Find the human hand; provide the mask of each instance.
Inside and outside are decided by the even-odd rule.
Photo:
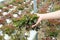
[[[42,18],[43,17],[39,17],[37,22],[35,23],[37,24],[32,25],[32,28],[36,27],[40,22],[41,24]]]
[[[32,25],[32,29],[33,28],[37,25]]]

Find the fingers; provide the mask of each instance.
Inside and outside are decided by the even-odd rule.
[[[38,25],[32,25],[32,29],[36,27]]]
[[[34,27],[32,24],[32,29]]]

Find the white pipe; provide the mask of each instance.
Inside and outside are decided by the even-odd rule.
[[[26,39],[29,40],[38,40],[37,35],[38,37],[37,33],[38,32],[34,30],[30,30],[30,36]]]
[[[34,13],[38,12],[37,11],[37,0],[32,0],[34,1],[33,6],[34,4],[33,9],[34,7]]]

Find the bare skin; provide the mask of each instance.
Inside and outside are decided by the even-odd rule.
[[[37,22],[35,23],[37,24],[32,25],[32,29],[33,28],[39,24],[42,20],[54,19],[60,19],[60,10],[53,12],[44,14],[40,14],[36,13],[38,17],[39,17]]]

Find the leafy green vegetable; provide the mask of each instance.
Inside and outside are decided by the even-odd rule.
[[[23,15],[22,17],[22,14],[19,20],[15,20],[17,19],[13,20],[14,25],[17,27],[20,27],[18,26],[22,27],[26,25],[29,25],[30,26],[34,24],[35,23],[36,23],[38,17],[36,16],[38,15],[32,14],[27,14]]]

